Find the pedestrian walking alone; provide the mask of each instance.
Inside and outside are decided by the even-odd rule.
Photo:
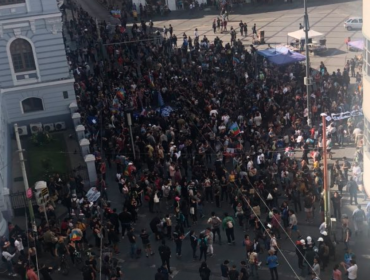
[[[235,222],[233,218],[226,213],[225,214],[225,218],[223,219],[222,226],[223,230],[227,233],[226,234],[228,240],[228,244],[235,243],[234,230]]]
[[[268,255],[266,262],[266,266],[267,264],[270,271],[271,276],[271,280],[278,280],[278,276],[277,267],[279,265],[277,256],[276,256],[274,251],[273,250],[269,250],[269,257]]]
[[[202,262],[202,263],[199,269],[199,273],[201,278],[201,280],[209,280],[210,278],[211,271],[208,267],[206,263],[207,262]]]

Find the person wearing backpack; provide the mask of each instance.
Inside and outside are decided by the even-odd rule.
[[[202,263],[199,269],[199,273],[201,278],[201,280],[209,280],[210,278],[211,271],[208,267],[206,263],[207,262],[202,262]]]
[[[220,225],[221,227],[222,222],[220,218],[217,216],[216,216],[215,212],[213,212],[212,211],[211,216],[208,220],[207,223],[211,225],[211,230],[213,234],[213,242],[215,242],[216,237],[216,233],[217,233],[219,241],[219,244],[221,244]]]
[[[201,261],[203,256],[204,256],[204,261],[207,261],[207,249],[208,247],[207,243],[207,239],[205,235],[203,234],[201,234],[199,239],[198,242],[199,247],[200,251],[200,254],[199,261]]]

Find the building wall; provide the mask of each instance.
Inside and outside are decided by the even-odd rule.
[[[26,19],[15,23],[2,24],[1,17],[0,22],[2,34],[0,32],[0,83],[2,88],[6,88],[16,86],[20,84],[24,84],[24,81],[15,78],[22,73],[14,73],[12,60],[10,54],[10,46],[13,41],[18,38],[25,39],[30,43],[33,48],[37,75],[38,80],[32,81],[29,83],[42,82],[46,82],[69,77],[69,69],[61,31],[62,29],[61,14],[55,14],[53,18],[30,20]]]
[[[362,29],[365,42],[364,60],[363,77],[363,101],[364,123],[364,170],[370,170],[370,106],[368,106],[370,103],[370,40],[370,14],[368,17],[366,12],[364,12],[363,15],[363,29]],[[370,173],[364,172],[363,179],[364,183],[364,187],[368,195],[370,195]],[[363,3],[363,11],[368,11],[370,11],[370,1],[365,0]]]

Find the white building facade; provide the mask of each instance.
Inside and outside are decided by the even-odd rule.
[[[370,105],[370,95],[369,97],[370,89],[370,15],[367,17],[367,11],[370,11],[370,1],[363,0],[363,25],[362,29],[364,38],[363,73],[363,102],[364,124],[364,171],[363,175],[364,187],[366,191],[367,195],[370,195],[370,173],[366,173],[370,168]]]
[[[30,134],[29,123],[44,123],[66,122],[70,121],[69,105],[75,101],[74,86],[74,78],[70,75],[62,33],[62,17],[55,0],[0,0],[0,210],[8,220],[12,214],[8,193],[12,186],[12,174],[11,170],[12,162],[18,158],[11,150],[10,140],[14,123],[23,128],[22,135]],[[3,229],[0,213],[0,236]]]

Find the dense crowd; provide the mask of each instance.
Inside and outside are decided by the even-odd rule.
[[[213,244],[217,241],[222,244],[221,230],[225,231],[228,244],[235,243],[234,228],[240,226],[246,233],[243,243],[246,249],[246,259],[240,263],[240,270],[226,260],[221,266],[222,279],[248,279],[250,273],[256,280],[264,252],[269,252],[266,261],[273,280],[278,279],[278,264],[279,240],[283,234],[293,239],[298,261],[298,267],[312,274],[313,279],[320,279],[320,269],[328,267],[329,257],[335,254],[335,240],[327,233],[324,218],[322,157],[323,145],[320,113],[337,114],[361,109],[362,95],[360,75],[356,80],[356,86],[350,87],[350,76],[356,75],[354,60],[348,62],[343,69],[330,74],[322,62],[319,69],[310,69],[315,82],[309,97],[303,84],[306,68],[300,63],[278,67],[257,56],[255,46],[246,47],[236,38],[232,43],[222,42],[218,37],[212,42],[205,37],[200,38],[195,30],[193,38],[184,33],[177,38],[172,27],[156,28],[152,21],[127,26],[127,17],[122,16],[120,25],[113,26],[104,22],[97,26],[94,19],[80,8],[66,25],[65,39],[68,59],[75,81],[76,96],[86,136],[90,142],[90,151],[96,156],[97,186],[102,198],[94,202],[88,201],[81,178],[72,175],[65,182],[56,177],[47,184],[51,193],[67,207],[70,214],[60,225],[56,222],[53,202],[47,208],[48,221],[44,218],[38,228],[38,241],[33,243],[27,238],[29,261],[24,268],[31,272],[37,243],[52,255],[58,257],[58,267],[63,270],[64,256],[69,255],[73,264],[79,252],[87,251],[86,265],[82,268],[84,280],[96,279],[98,271],[92,247],[87,246],[86,232],[93,233],[95,248],[103,247],[104,256],[101,271],[109,279],[121,279],[122,273],[114,256],[119,253],[119,240],[127,236],[130,247],[130,254],[133,259],[142,253],[138,245],[140,237],[147,258],[157,253],[150,244],[149,229],[160,242],[158,253],[163,263],[155,276],[156,280],[167,279],[171,272],[169,239],[174,241],[176,256],[181,257],[182,243],[185,238],[190,239],[194,259],[204,260],[198,271],[202,280],[209,279],[211,272],[206,263],[207,257],[213,256]],[[349,272],[348,279],[356,279],[357,268],[354,255],[348,246],[352,235],[347,217],[341,215],[341,195],[345,185],[357,205],[358,184],[362,183],[361,152],[359,148],[355,163],[350,163],[346,158],[333,164],[332,183],[338,186],[338,192],[331,198],[335,216],[343,225],[343,241],[347,249],[343,269]],[[330,122],[326,133],[329,158],[332,149],[357,143],[362,131],[363,123],[361,116],[353,116],[349,118]],[[107,169],[115,169],[117,185],[123,200],[123,211],[110,208],[106,179]],[[306,214],[306,223],[312,223],[314,215],[319,213],[322,222],[318,239],[303,236],[295,213],[303,210]],[[198,233],[185,230],[202,221],[205,207],[221,212],[223,202],[232,206],[232,213],[225,213],[221,218],[214,212],[208,217],[205,231]],[[147,205],[152,217],[147,229],[136,233],[134,226]],[[353,216],[356,235],[362,231],[363,221],[370,216],[359,207]],[[307,126],[307,98],[311,99],[312,128]],[[10,264],[14,254],[3,253],[10,275],[14,273]],[[333,279],[340,280],[341,273],[337,265],[333,272]],[[43,274],[45,279],[49,276],[47,267]],[[294,156],[297,151],[303,156],[299,159]],[[133,122],[129,127],[128,114]],[[74,241],[73,234],[81,237]],[[7,246],[3,246],[3,252],[7,252]]]

